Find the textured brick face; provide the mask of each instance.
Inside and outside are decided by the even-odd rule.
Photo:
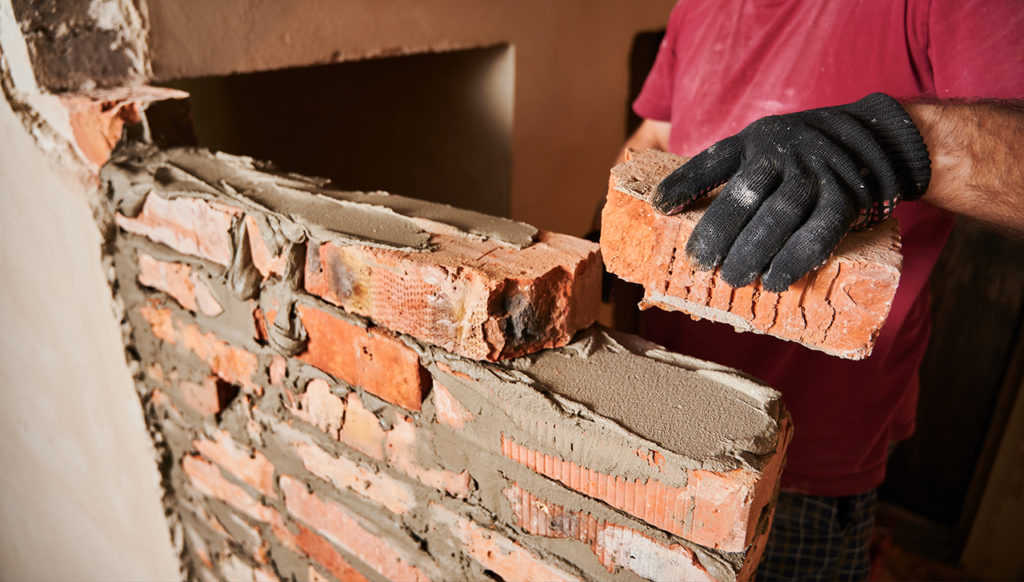
[[[300,317],[309,336],[309,340],[306,350],[299,358],[352,385],[357,386],[388,401],[411,410],[419,410],[428,380],[415,352],[391,334],[384,331],[364,328],[310,306],[299,306]]]
[[[384,326],[473,359],[500,360],[567,343],[575,332],[596,320],[600,288],[600,258],[594,245],[580,239],[541,231],[536,242],[523,250],[494,242],[438,234],[431,237],[434,252],[408,252],[359,246],[311,243],[305,281],[306,290],[354,313],[360,314]]]
[[[769,503],[781,471],[782,455],[777,453],[771,462],[760,472],[743,469],[720,472],[701,470],[688,470],[686,486],[670,486],[654,477],[642,480],[600,472],[550,454],[545,454],[523,446],[503,436],[501,444],[502,452],[509,458],[576,491],[599,500],[663,530],[704,546],[731,552],[744,551],[756,536],[762,510]],[[779,450],[784,450],[790,437],[787,423],[779,442]]]
[[[224,204],[205,201],[199,198],[186,197],[167,199],[151,193],[146,199],[140,213],[132,219],[119,214],[115,218],[118,226],[129,232],[147,237],[156,242],[164,244],[179,252],[208,260],[226,266],[230,264],[233,251],[231,232],[235,218],[241,213],[238,209]]]
[[[635,153],[633,159],[613,169],[608,194],[602,214],[602,252],[608,269],[622,278],[645,286],[645,297],[640,307],[658,307],[730,324],[738,330],[765,333],[843,358],[862,359],[869,355],[890,308],[899,280],[902,261],[897,222],[892,219],[867,231],[848,235],[828,262],[781,293],[764,292],[759,283],[740,288],[731,287],[720,278],[717,271],[698,271],[687,259],[684,246],[707,204],[696,204],[694,208],[673,216],[661,215],[648,204],[649,195],[664,176],[681,164],[682,158],[654,151]]]

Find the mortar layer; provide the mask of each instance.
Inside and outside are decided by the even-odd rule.
[[[378,192],[346,192],[330,188],[326,180],[280,173],[250,158],[210,152],[196,148],[179,148],[162,151],[135,145],[116,155],[105,179],[116,179],[111,175],[120,172],[134,187],[117,188],[117,208],[131,216],[149,191],[168,197],[179,195],[227,195],[246,205],[253,205],[303,227],[324,239],[337,239],[407,250],[428,250],[431,232],[455,233],[477,239],[484,238],[521,249],[533,243],[538,230],[530,225],[445,205]]]
[[[568,346],[516,360],[511,364],[522,370],[555,393],[582,404],[597,414],[613,420],[628,430],[669,450],[694,459],[704,459],[732,455],[737,450],[760,456],[775,451],[778,425],[778,392],[729,370],[690,358],[676,358],[639,338],[594,327],[583,332]]]

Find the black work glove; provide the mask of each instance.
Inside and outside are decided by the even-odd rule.
[[[930,181],[930,162],[925,144],[912,120],[900,104],[887,94],[875,93],[851,104],[762,118],[735,135],[716,143],[670,174],[659,185],[651,202],[656,209],[672,215],[724,182],[729,181],[696,226],[685,249],[697,266],[706,270],[721,265],[721,277],[735,287],[749,285],[760,275],[764,289],[774,292],[783,291],[809,271],[823,264],[848,230],[863,228],[889,217],[898,201],[922,197]]]

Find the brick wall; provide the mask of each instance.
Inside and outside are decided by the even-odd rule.
[[[116,273],[115,292],[125,306],[128,354],[138,362],[137,383],[151,433],[160,451],[165,500],[191,577],[202,580],[399,580],[746,579],[752,574],[770,526],[772,502],[791,430],[777,393],[728,369],[665,352],[636,338],[593,327],[600,284],[600,257],[595,244],[506,221],[385,195],[336,192],[321,181],[281,173],[251,160],[196,150],[160,150],[132,146],[123,148],[103,172],[114,225],[108,241]]]

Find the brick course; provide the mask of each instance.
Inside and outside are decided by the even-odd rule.
[[[588,328],[564,348],[551,350],[591,321],[591,303],[596,304],[596,249],[568,236],[540,232],[523,248],[462,234],[421,217],[412,222],[427,227],[428,248],[411,251],[353,242],[275,211],[271,200],[246,197],[258,188],[284,188],[293,196],[313,196],[324,188],[321,181],[275,172],[239,157],[191,153],[159,167],[161,179],[150,185],[142,171],[115,180],[112,202],[119,212],[115,263],[141,371],[139,380],[149,426],[162,444],[169,507],[182,518],[186,549],[196,578],[359,580],[385,578],[409,580],[479,579],[494,574],[509,579],[628,579],[673,576],[729,581],[750,578],[761,550],[790,428],[775,392],[712,364],[658,354],[656,347]],[[693,453],[674,441],[660,444],[636,419],[600,397],[609,385],[620,391],[647,389],[656,376],[711,391],[715,407],[727,401],[757,411],[756,429],[726,430],[703,452]],[[674,389],[654,397],[685,412],[666,418],[694,432],[720,430]],[[587,366],[604,366],[613,354],[620,375],[595,376],[593,390],[574,381]],[[200,182],[216,168],[227,171],[225,182]]]

